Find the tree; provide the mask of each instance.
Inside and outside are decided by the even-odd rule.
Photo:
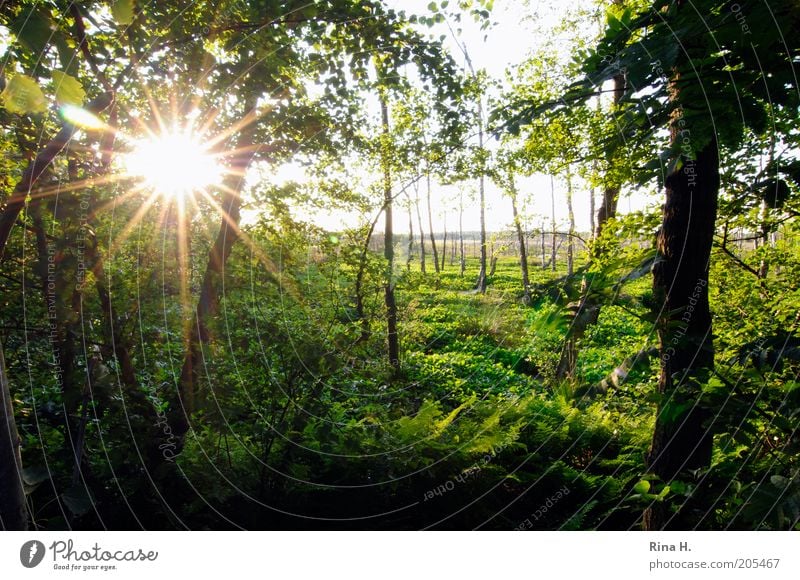
[[[499,158],[495,168],[491,172],[492,177],[508,196],[512,206],[513,225],[519,247],[519,253],[523,292],[522,300],[524,304],[529,304],[531,300],[531,287],[528,266],[527,248],[518,206],[519,194],[514,174],[521,171],[517,165],[519,161],[519,153],[512,152]]]
[[[387,313],[387,339],[389,363],[398,372],[400,363],[399,344],[397,325],[397,306],[395,294],[394,252],[393,213],[393,195],[390,157],[392,153],[389,119],[389,111],[385,87],[378,86],[381,114],[381,164],[383,172],[383,189],[384,197],[383,210],[385,218],[384,231],[384,255],[386,262],[385,301]],[[386,73],[375,66],[379,78]]]
[[[627,142],[648,142],[659,129],[668,128],[671,136],[666,152],[648,166],[647,180],[655,169],[666,173],[663,216],[658,238],[658,258],[653,270],[653,290],[658,299],[658,330],[662,365],[658,385],[659,404],[652,445],[648,457],[648,469],[666,484],[676,479],[691,479],[692,473],[709,467],[714,423],[702,397],[702,388],[714,371],[712,321],[708,297],[708,274],[719,187],[719,148],[737,147],[746,126],[761,134],[766,128],[766,103],[796,108],[797,94],[784,88],[793,84],[791,58],[771,33],[752,33],[770,30],[769,22],[797,23],[798,11],[786,5],[751,2],[741,5],[749,24],[744,28],[724,2],[710,1],[691,4],[680,2],[657,1],[638,13],[628,9],[610,12],[605,36],[583,61],[586,78],[575,84],[562,100],[527,109],[515,122],[595,96],[602,83],[624,73],[626,80],[625,90],[618,102],[619,133]],[[691,504],[674,505],[672,514],[664,502],[656,502],[645,512],[644,523],[648,529],[692,526]]]

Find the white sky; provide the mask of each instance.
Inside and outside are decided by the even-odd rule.
[[[459,25],[451,23],[454,30],[459,26],[463,31],[460,39],[466,46],[475,69],[485,69],[491,78],[503,80],[507,69],[520,63],[542,43],[570,8],[591,6],[594,0],[572,0],[568,4],[558,0],[496,0],[492,16],[496,25],[482,32],[467,15]],[[474,197],[477,193],[477,180],[456,186],[433,185],[433,212],[435,230],[441,231],[444,212],[448,213],[448,229],[452,230],[456,225],[459,186],[465,191],[463,226],[465,231],[477,231],[480,226],[477,204]],[[523,214],[530,227],[536,227],[544,218],[549,226],[551,210],[550,177],[546,175],[535,175],[528,178],[518,178]],[[485,183],[487,230],[494,231],[508,229],[512,220],[511,202],[487,179]],[[358,222],[358,216],[334,212],[309,213],[301,208],[296,208],[299,215],[331,230],[338,230]],[[573,179],[573,202],[577,230],[589,231],[589,191],[579,179]],[[637,210],[658,203],[657,197],[623,191],[619,206],[620,212]],[[556,177],[555,182],[556,201],[555,214],[559,228],[565,228],[567,221],[564,181]],[[385,0],[388,6],[408,13],[427,14],[429,0]],[[440,29],[434,28],[435,35],[448,34],[445,42],[459,65],[464,63],[463,55],[444,24]],[[280,169],[275,177],[277,181],[301,178],[301,174],[296,168],[289,166]],[[406,228],[405,210],[398,206],[395,228],[401,234]],[[421,208],[423,221],[427,228],[427,214],[423,203]],[[563,57],[568,58],[569,45],[565,38]],[[488,142],[488,147],[496,147],[496,142]],[[380,230],[382,220],[379,220],[376,230]],[[598,205],[600,192],[596,191]]]

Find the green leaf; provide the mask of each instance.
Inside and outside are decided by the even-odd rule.
[[[668,424],[673,424],[683,417],[686,411],[690,409],[693,405],[691,402],[681,402],[677,401],[673,398],[668,401],[663,407],[660,412],[661,419]]]
[[[94,504],[94,501],[86,488],[82,486],[73,486],[60,495],[64,503],[73,514],[80,516],[88,512]]]
[[[22,477],[23,481],[26,485],[33,486],[38,484],[50,478],[50,472],[46,467],[42,465],[34,466],[27,467],[22,470]]]
[[[53,36],[53,42],[56,46],[62,70],[68,74],[74,75],[78,72],[80,61],[75,47],[62,34],[58,33]]]
[[[134,16],[134,7],[133,0],[112,0],[111,11],[114,19],[117,24],[126,26],[132,23]]]
[[[46,50],[49,41],[53,33],[49,17],[37,10],[22,11],[19,16],[10,23],[9,27],[16,37],[20,45],[37,58],[43,56]]]
[[[782,475],[772,475],[770,478],[770,482],[776,487],[780,489],[786,488],[790,484],[790,480]]]
[[[75,78],[67,74],[60,71],[52,71],[53,84],[55,92],[56,99],[59,104],[82,105],[85,98],[85,92],[80,82]]]
[[[7,86],[0,95],[3,104],[10,113],[26,114],[41,113],[47,110],[47,101],[36,80],[26,75],[18,74],[9,80]]]
[[[636,484],[634,485],[633,492],[640,494],[645,494],[649,492],[651,486],[650,482],[645,480],[641,480]]]

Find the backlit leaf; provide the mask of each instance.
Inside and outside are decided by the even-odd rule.
[[[60,71],[52,71],[53,83],[56,99],[59,104],[64,104],[79,105],[83,104],[85,97],[85,92],[80,82],[73,77]]]
[[[24,114],[41,113],[47,110],[47,102],[36,80],[26,75],[18,74],[9,80],[0,97],[5,108],[12,113]]]
[[[129,25],[132,23],[134,15],[134,7],[133,0],[112,0],[111,9],[114,20],[119,25]]]

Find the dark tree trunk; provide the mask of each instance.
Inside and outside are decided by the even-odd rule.
[[[440,272],[438,253],[435,237],[432,214],[431,193],[431,186],[430,171],[428,167],[426,173],[427,195],[427,206],[429,222],[429,232],[432,250],[433,260],[436,274]]]
[[[395,370],[399,370],[399,345],[397,323],[397,309],[395,291],[393,233],[392,212],[393,207],[392,200],[392,184],[389,154],[389,112],[385,97],[381,96],[380,102],[384,145],[382,149],[382,159],[384,183],[384,210],[385,220],[384,243],[384,253],[386,261],[385,301],[387,313],[387,337],[389,362]]]
[[[619,184],[615,183],[613,178],[609,174],[606,177],[606,183],[603,189],[603,196],[601,205],[597,212],[596,228],[595,237],[599,238],[607,221],[615,217],[620,190]],[[613,106],[616,106],[622,98],[624,93],[626,80],[624,74],[618,74],[613,77]],[[620,0],[614,0],[613,4],[621,4]],[[612,162],[611,157],[608,162]]]
[[[659,257],[653,269],[653,286],[655,298],[661,309],[658,334],[660,345],[661,367],[658,390],[661,395],[651,449],[647,457],[648,471],[657,475],[664,483],[679,478],[687,480],[691,478],[689,471],[707,467],[711,462],[712,438],[708,423],[710,412],[700,404],[701,389],[714,367],[714,354],[708,288],[709,264],[716,217],[718,191],[720,183],[717,144],[713,141],[699,152],[696,160],[684,159],[684,165],[667,177],[662,224],[657,240]],[[684,505],[679,513],[670,517],[664,504],[660,503],[645,511],[644,524],[646,529],[654,530],[666,527],[684,529],[691,524],[690,505]]]
[[[2,348],[0,342],[0,529],[8,531],[20,531],[28,529],[28,517],[22,478],[21,443],[14,418],[13,407]]]
[[[619,186],[606,186],[603,191],[603,198],[597,214],[596,238],[600,237],[608,220],[612,218],[616,215],[618,198],[620,191]]]
[[[557,242],[556,224],[555,203],[555,192],[553,175],[551,177],[551,226],[552,230],[551,239],[551,268],[554,273],[556,270]]]
[[[522,279],[523,287],[523,302],[527,304],[530,303],[531,296],[530,287],[530,282],[527,257],[527,249],[525,243],[525,238],[521,224],[517,204],[517,192],[512,182],[512,188],[510,193],[515,231],[517,236],[517,241],[519,245],[519,256]]]
[[[380,212],[371,223],[363,243],[358,270],[355,282],[355,287],[356,313],[360,322],[361,330],[358,342],[363,342],[369,339],[371,333],[369,317],[365,313],[363,284],[370,244],[375,227],[380,216]],[[424,271],[424,261],[423,263],[423,273]]]
[[[172,410],[171,424],[177,437],[185,434],[189,427],[189,419],[197,406],[201,373],[201,368],[203,361],[203,347],[210,339],[209,322],[217,314],[221,298],[220,284],[224,275],[225,265],[234,245],[240,236],[239,224],[242,199],[241,190],[244,185],[245,175],[255,155],[256,149],[252,141],[252,127],[247,127],[237,149],[238,153],[231,162],[230,177],[221,189],[223,195],[220,205],[222,213],[219,231],[209,254],[197,304],[186,339],[186,351],[179,381],[178,396],[178,403]]]

